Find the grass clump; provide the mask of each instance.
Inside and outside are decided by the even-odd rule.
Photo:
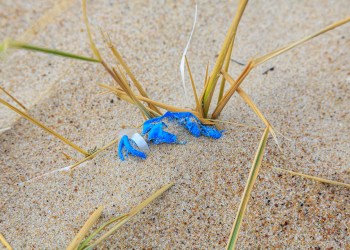
[[[90,229],[94,226],[101,215],[103,210],[103,206],[101,206],[92,214],[78,233],[71,242],[67,248],[67,250],[89,250],[93,249],[114,233],[121,227],[136,215],[148,205],[157,198],[174,185],[174,183],[170,183],[165,185],[150,196],[139,204],[131,209],[129,212],[112,218],[106,222],[99,227],[88,236],[87,236]],[[113,224],[113,226],[108,230],[106,229]],[[107,230],[105,233],[101,233],[106,230]]]
[[[270,133],[277,142],[277,137],[272,125],[265,117],[258,107],[244,90],[241,85],[252,70],[259,65],[298,46],[307,41],[344,24],[350,21],[349,17],[334,23],[321,30],[262,56],[251,59],[237,77],[233,77],[228,73],[235,39],[241,19],[246,8],[248,0],[240,0],[236,13],[233,19],[215,64],[210,74],[208,65],[207,68],[202,91],[198,93],[187,57],[185,61],[190,78],[195,104],[194,109],[172,106],[153,99],[145,90],[110,39],[108,35],[100,31],[106,45],[117,62],[117,66],[108,65],[100,53],[93,39],[86,8],[86,1],[82,0],[84,21],[94,58],[29,44],[9,39],[0,44],[0,52],[4,52],[8,49],[21,49],[50,54],[88,62],[99,63],[114,80],[114,85],[99,83],[99,86],[114,94],[124,101],[137,106],[145,120],[162,115],[163,111],[184,112],[190,112],[194,115],[204,124],[218,125],[221,121],[219,117],[231,98],[236,92],[261,120],[266,128],[264,132],[254,159],[228,242],[227,249],[234,249],[238,238],[239,232],[253,187],[261,165],[269,133]],[[107,238],[138,213],[151,202],[174,184],[168,184],[159,190],[143,202],[126,213],[109,220],[89,235],[87,234],[101,216],[104,207],[99,207],[88,220],[70,244],[68,249],[92,249]],[[69,168],[73,169],[78,165],[92,158],[102,151],[118,142],[117,138],[102,148],[87,152],[32,117],[28,113],[18,109],[0,98],[1,103],[43,129],[86,156],[86,157]],[[331,184],[340,185],[350,188],[350,185],[286,170],[276,168],[276,170]],[[219,90],[216,105],[210,115],[210,108],[214,99],[214,93],[219,85]],[[27,110],[21,103],[7,92],[1,88],[4,93],[11,97],[22,109]],[[226,83],[230,84],[226,92],[225,89]],[[133,85],[129,84],[128,77]],[[221,84],[218,83],[221,77]]]

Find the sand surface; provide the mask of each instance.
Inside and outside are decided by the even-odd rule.
[[[0,190],[1,194],[0,231],[15,249],[63,249],[79,230],[91,213],[100,205],[105,205],[103,220],[127,211],[165,184],[174,181],[175,185],[100,246],[105,249],[224,249],[230,232],[254,155],[263,130],[263,124],[236,94],[222,113],[221,119],[242,123],[250,126],[224,125],[225,133],[222,139],[195,138],[180,129],[179,134],[188,141],[186,145],[153,145],[146,161],[130,158],[123,163],[117,157],[117,146],[113,146],[69,175],[58,173],[30,182],[21,187],[15,184],[74,163],[61,154],[65,152],[78,160],[83,156],[2,106],[0,106],[0,128],[11,128],[0,135]],[[350,190],[342,187],[319,183],[275,171],[272,167],[279,167],[350,184],[349,161],[350,149],[350,25],[348,24],[307,43],[255,69],[242,85],[277,130],[290,139],[279,138],[283,152],[279,151],[273,139],[269,139],[264,161],[250,200],[238,241],[238,249],[350,249]],[[16,51],[0,64],[0,84],[22,100],[32,115],[85,149],[103,146],[116,137],[121,127],[133,127],[142,124],[142,117],[135,107],[129,105],[110,94],[100,94],[103,90],[95,84],[112,82],[100,65],[22,51]],[[109,33],[115,44],[153,99],[183,107],[194,107],[193,97],[184,98],[178,65],[192,26],[194,10],[193,1],[88,1],[89,15],[94,28],[100,26]],[[254,56],[266,53],[278,47],[305,36],[349,15],[349,0],[333,1],[270,1],[256,0],[249,3],[239,28],[233,58],[244,63]],[[198,90],[202,89],[206,63],[212,67],[236,8],[238,1],[199,1],[198,21],[188,55]],[[31,43],[91,56],[78,0],[30,39]],[[6,37],[18,38],[42,15],[54,6],[55,1],[24,1],[2,0],[0,11],[1,41]],[[230,72],[235,77],[243,67],[233,63]],[[103,42],[95,28],[98,44],[103,49]],[[262,74],[273,66],[273,71]]]

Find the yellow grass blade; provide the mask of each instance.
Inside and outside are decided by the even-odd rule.
[[[101,215],[103,210],[103,206],[100,206],[89,218],[81,229],[71,242],[66,249],[69,250],[73,250],[77,249],[80,243],[84,238],[90,229],[90,228],[94,226],[95,222],[99,219]]]
[[[248,0],[240,0],[237,10],[228,32],[225,39],[224,43],[218,57],[215,65],[211,73],[207,88],[203,98],[203,108],[204,116],[207,116],[211,101],[214,92],[223,64],[228,52],[230,45],[235,39],[236,34],[238,26],[244,11],[247,4]]]
[[[253,67],[254,67],[265,62],[270,59],[288,51],[289,50],[301,44],[318,36],[324,33],[340,26],[350,21],[350,17],[348,17],[344,19],[334,23],[319,31],[302,39],[301,39],[286,46],[269,53],[261,57],[257,58],[253,60]]]
[[[132,72],[130,68],[124,60],[121,55],[112,43],[108,35],[108,39],[104,34],[105,33],[101,32],[103,36],[105,41],[110,49],[111,49],[112,53],[116,58],[118,62],[119,62],[126,72],[138,90],[141,95],[147,98],[149,98],[148,94],[146,92],[138,81],[135,76]],[[149,105],[150,108],[159,114],[161,114],[161,112],[158,108],[153,105]]]
[[[234,249],[238,238],[240,228],[245,212],[248,202],[250,198],[253,187],[259,171],[264,154],[265,149],[268,137],[269,128],[267,126],[262,137],[252,165],[246,185],[244,190],[236,217],[233,226],[226,250],[230,250]]]
[[[125,218],[128,215],[123,214],[111,219],[105,223],[96,230],[90,235],[79,245],[78,250],[80,250],[84,249],[93,238],[104,229],[113,223],[117,222]]]
[[[145,101],[146,102],[154,105],[158,107],[169,111],[178,112],[194,112],[188,109],[175,107],[164,103],[158,102],[142,96],[136,95],[135,97],[141,101]],[[121,96],[126,96],[126,94],[123,90],[115,88],[111,86],[103,84],[97,84],[100,86],[104,88],[106,88],[117,94],[121,99],[123,97]],[[195,113],[197,116],[200,115],[196,112]]]
[[[292,175],[300,176],[305,178],[320,182],[335,185],[342,186],[348,188],[350,188],[350,184],[334,181],[318,177],[312,176],[313,175],[308,175],[297,172],[295,172],[288,170],[276,167],[274,167],[275,170],[288,173]]]
[[[0,241],[4,246],[4,248],[5,246],[7,250],[13,250],[13,249],[10,245],[6,240],[2,234],[0,232]]]
[[[0,98],[0,103],[1,103],[14,111],[23,117],[36,125],[54,136],[73,148],[88,157],[89,153],[73,143],[64,137],[45,125],[40,122],[34,118],[13,106],[4,100]]]
[[[212,115],[212,118],[215,119],[219,116],[222,110],[228,102],[238,87],[246,77],[248,75],[252,68],[252,62],[249,62],[239,76],[235,82],[235,84],[231,86],[224,96],[218,104],[215,109]],[[228,78],[225,79],[228,80]]]
[[[239,86],[235,80],[226,72],[222,71],[222,73],[224,77],[231,85],[231,89],[232,89],[238,93],[242,98],[249,106],[258,116],[262,121],[265,125],[265,126],[269,128],[269,131],[273,137],[279,149],[281,150],[276,134],[273,127],[270,122],[269,122],[251,99],[247,93],[241,88]]]
[[[200,97],[200,102],[203,103],[204,94],[205,94],[207,88],[208,80],[209,62],[206,67],[206,72],[204,81],[204,85],[203,85],[204,87],[202,93]]]
[[[79,161],[71,166],[70,169],[71,170],[75,168],[81,164],[91,159],[92,159],[98,154],[115,144],[120,140],[118,139],[116,139],[112,141],[106,145],[96,151],[90,155]]]
[[[17,99],[13,96],[7,91],[3,88],[1,87],[0,86],[0,91],[2,91],[14,101],[22,108],[26,111],[27,111],[27,108]]]
[[[250,107],[253,110],[269,129],[269,131],[273,137],[279,149],[281,150],[276,134],[273,127],[270,123],[265,117],[255,104],[248,95],[243,89],[239,87],[237,90],[237,92],[242,98]]]
[[[91,49],[93,53],[97,58],[100,61],[102,61],[102,58],[97,48],[95,43],[94,43],[92,35],[88,18],[86,4],[86,0],[82,0],[82,8],[84,21],[87,31],[87,32],[89,39]]]
[[[262,63],[291,49],[313,38],[326,32],[342,25],[350,21],[350,17],[346,18],[333,24],[323,29],[322,30],[302,39],[292,43],[284,47],[267,54],[261,57],[251,60],[246,66],[239,77],[237,78],[236,83],[239,86],[253,68]],[[225,94],[224,96],[218,104],[213,113],[211,118],[215,119],[218,117],[225,106],[234,93],[236,87],[231,87]]]
[[[196,109],[200,115],[201,113],[202,115],[202,107],[200,102],[199,101],[196,88],[193,77],[188,61],[187,56],[185,56],[185,60],[186,64],[189,74],[191,82],[192,88],[194,94],[196,105]]]
[[[223,120],[215,119],[211,119],[205,118],[205,120],[211,121],[215,123],[225,123],[234,125],[240,127],[246,127],[259,130],[263,130],[264,128],[253,126],[249,125],[236,122],[232,121]]]
[[[93,40],[89,22],[88,19],[86,7],[86,0],[82,0],[82,5],[84,21],[87,31],[90,43],[91,48],[94,54],[105,68],[107,71],[113,78],[123,89],[130,97],[135,103],[135,104],[148,119],[153,117],[149,111],[143,106],[141,102],[138,101],[133,92],[126,81],[122,81],[124,80],[120,75],[121,71],[119,73],[114,69],[111,70],[108,66],[103,60]]]
[[[231,59],[231,56],[233,48],[234,41],[232,41],[229,48],[228,52],[225,59],[224,68],[223,70],[226,72],[228,72],[229,67]],[[223,96],[224,92],[226,78],[224,77],[223,77],[221,82],[219,94],[218,99],[218,103],[220,102]]]
[[[137,214],[145,207],[149,204],[155,199],[159,197],[161,195],[167,190],[175,184],[171,183],[164,186],[149,197],[138,205],[130,210],[126,217],[119,222],[112,228],[104,234],[91,245],[86,248],[87,249],[91,250],[112,234],[133,217]]]

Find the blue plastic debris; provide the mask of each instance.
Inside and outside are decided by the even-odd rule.
[[[147,159],[147,155],[145,153],[134,148],[134,144],[136,148],[136,144],[132,141],[131,141],[127,135],[124,135],[119,142],[118,151],[119,158],[123,161],[125,160],[124,155],[127,156],[130,154],[134,156],[139,157],[143,159]]]
[[[181,125],[189,131],[193,136],[198,137],[202,136],[210,137],[215,139],[219,139],[222,135],[223,131],[219,131],[215,126],[203,125],[198,118],[189,112],[172,112],[168,111],[162,116],[151,119],[146,121],[143,125],[143,130],[142,134],[144,135],[148,134],[148,140],[156,144],[165,143],[178,143],[176,135],[172,134],[168,132],[164,131],[164,127],[168,127],[162,120],[174,121]]]
[[[166,127],[168,126],[165,123],[161,122],[156,124],[149,130],[148,135],[148,141],[150,141],[154,143],[155,144],[168,143],[166,144],[176,143],[177,141],[177,136],[163,130],[163,126]]]

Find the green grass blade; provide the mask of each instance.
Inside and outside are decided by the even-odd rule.
[[[106,222],[96,230],[90,235],[82,242],[80,244],[78,248],[78,250],[80,250],[85,249],[90,241],[99,233],[108,226],[113,223],[121,220],[125,218],[127,216],[124,214],[118,216],[113,218]]]
[[[8,49],[21,49],[33,51],[38,52],[55,55],[74,59],[87,61],[92,62],[99,62],[99,60],[94,58],[87,57],[79,55],[53,49],[46,48],[33,45],[24,43],[22,42],[10,40],[6,40],[1,44],[0,45],[0,53],[4,52]]]
[[[246,185],[242,196],[240,206],[239,204],[239,209],[236,216],[231,233],[226,250],[230,250],[234,249],[238,238],[240,228],[243,218],[249,199],[251,195],[252,189],[258,174],[260,168],[264,153],[268,137],[269,129],[267,126],[262,137],[252,165]]]

